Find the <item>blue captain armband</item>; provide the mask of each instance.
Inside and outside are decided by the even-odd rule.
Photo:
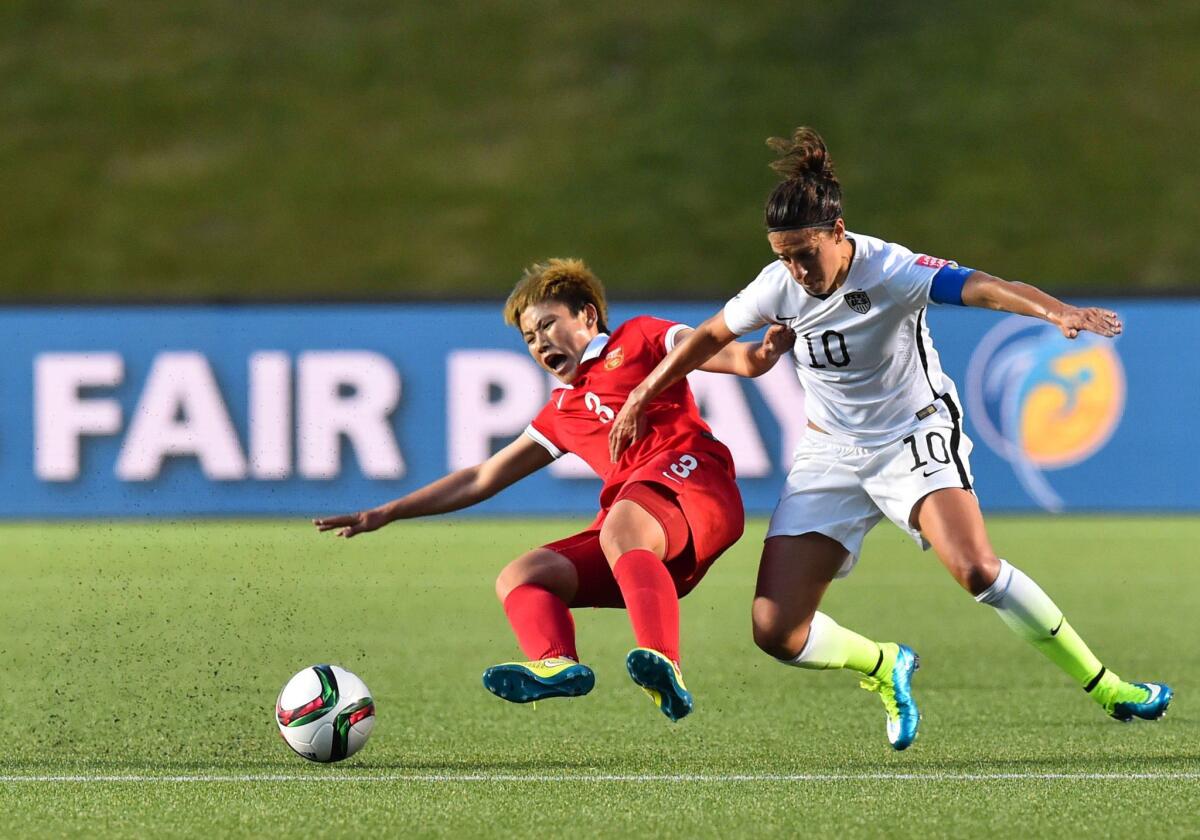
[[[962,292],[967,279],[972,274],[974,269],[959,266],[951,262],[941,267],[933,277],[930,292],[930,298],[934,303],[965,306],[962,297]]]

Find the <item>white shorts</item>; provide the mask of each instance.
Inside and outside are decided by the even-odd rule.
[[[930,422],[900,440],[882,446],[858,447],[835,443],[826,434],[810,429],[795,450],[795,459],[772,516],[766,536],[794,536],[815,531],[839,542],[850,555],[836,577],[845,577],[857,562],[865,536],[885,515],[926,550],[930,547],[919,531],[910,525],[911,512],[918,501],[935,490],[955,487],[972,490],[973,482],[968,457],[974,445],[961,429],[948,424]]]

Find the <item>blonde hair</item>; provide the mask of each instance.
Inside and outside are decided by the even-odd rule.
[[[553,258],[541,263],[536,263],[526,268],[521,279],[515,285],[504,306],[504,319],[507,324],[518,327],[522,312],[528,307],[548,301],[555,301],[565,304],[573,315],[578,314],[588,302],[594,306],[598,314],[598,327],[601,332],[607,332],[607,308],[604,288],[601,282],[582,260]]]

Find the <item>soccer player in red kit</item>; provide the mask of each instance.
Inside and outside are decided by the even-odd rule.
[[[646,410],[646,433],[614,463],[609,456],[608,428],[630,392],[691,329],[681,324],[645,316],[634,317],[609,333],[604,287],[580,260],[553,260],[529,267],[505,304],[505,321],[519,329],[535,361],[563,383],[521,436],[479,465],[460,470],[392,502],[359,513],[314,520],[317,529],[351,537],[397,520],[442,513],[475,505],[568,452],[577,453],[603,480],[598,517],[583,531],[525,553],[505,566],[496,583],[497,594],[527,661],[502,663],[485,671],[483,684],[496,695],[516,703],[589,693],[594,683],[593,671],[579,661],[570,609],[582,607],[623,607],[628,611],[637,645],[626,658],[629,675],[670,719],[677,720],[691,712],[693,701],[680,672],[678,600],[692,590],[718,556],[742,535],[744,514],[730,454],[701,418],[685,380],[662,392]],[[731,343],[702,367],[708,371],[758,376],[789,351],[795,335],[774,326],[759,343]]]

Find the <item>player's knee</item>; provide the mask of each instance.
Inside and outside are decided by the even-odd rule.
[[[530,553],[515,559],[506,565],[501,571],[496,580],[495,588],[498,599],[503,603],[511,592],[519,586],[530,584],[545,586],[548,581],[544,563],[540,562],[536,554]]]
[[[752,612],[752,628],[754,642],[759,649],[773,658],[788,661],[794,659],[800,652],[807,638],[808,624],[799,625],[784,620],[777,610],[762,606],[756,603]]]
[[[541,587],[569,603],[574,597],[578,588],[578,574],[570,561],[558,553],[543,549],[531,552],[515,559],[505,566],[496,579],[495,589],[498,599],[503,603],[514,589],[526,584]]]
[[[754,641],[758,648],[768,655],[778,660],[789,661],[795,659],[803,648],[806,636],[806,632],[800,632],[795,628],[763,627],[756,625],[754,629]]]
[[[503,604],[512,590],[523,583],[520,573],[514,567],[518,561],[513,561],[504,567],[496,578],[495,587],[495,591],[498,599]]]
[[[610,566],[615,566],[616,562],[625,554],[634,550],[644,550],[649,551],[662,559],[665,553],[665,546],[661,537],[649,536],[637,533],[631,533],[615,529],[609,531],[602,531],[600,538],[601,549]]]
[[[990,549],[967,553],[959,564],[958,578],[961,585],[973,595],[978,595],[988,589],[996,579],[1000,569],[1000,560]]]

